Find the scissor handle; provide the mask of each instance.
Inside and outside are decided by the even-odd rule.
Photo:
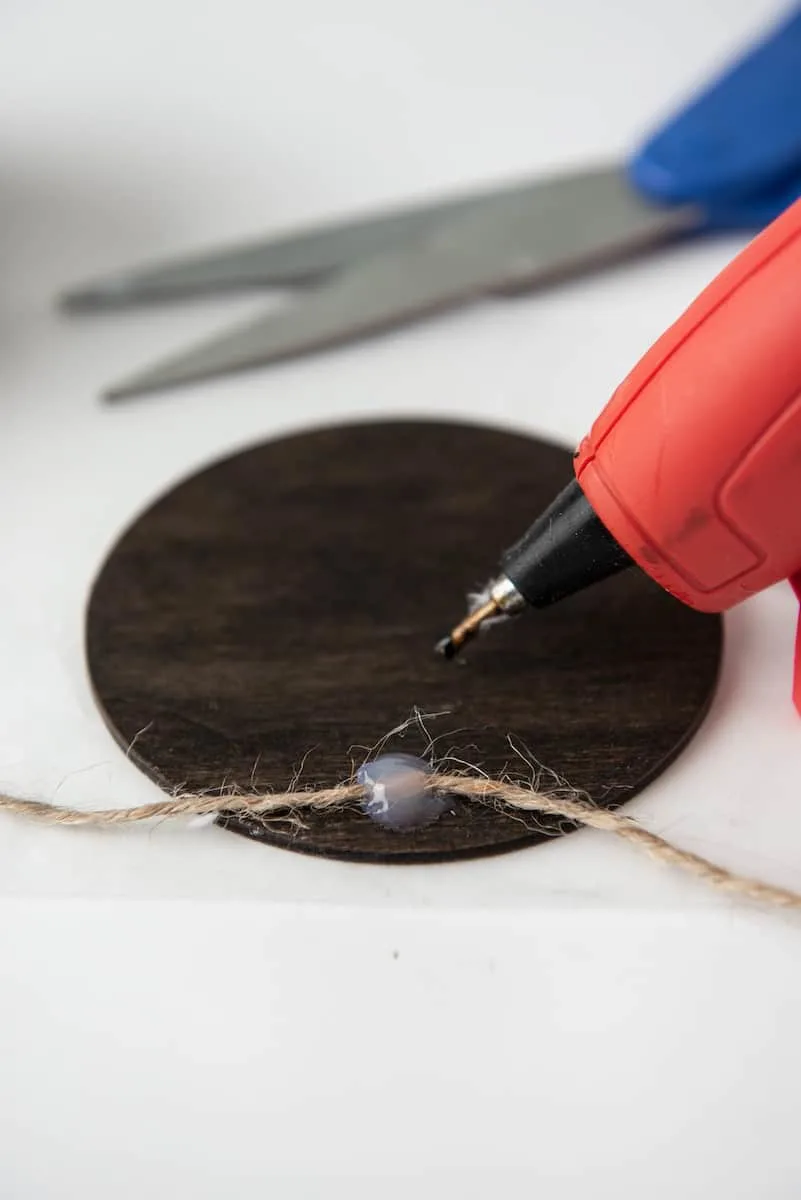
[[[796,7],[791,15],[648,140],[629,163],[629,179],[640,192],[662,203],[699,203],[708,213],[708,226],[715,228],[759,228],[771,221],[801,195],[801,9]]]

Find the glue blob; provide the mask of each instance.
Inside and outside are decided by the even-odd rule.
[[[382,826],[397,831],[418,829],[434,822],[447,810],[450,801],[447,796],[432,793],[425,785],[433,770],[425,761],[408,754],[389,754],[363,765],[357,773],[357,780],[367,791],[362,806],[365,813]]]

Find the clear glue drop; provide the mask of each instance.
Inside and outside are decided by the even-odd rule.
[[[360,767],[357,773],[357,781],[367,790],[362,805],[364,812],[378,823],[389,829],[401,831],[418,829],[434,822],[447,810],[451,801],[447,795],[435,794],[425,787],[433,769],[426,762],[411,755],[398,753],[385,755]]]

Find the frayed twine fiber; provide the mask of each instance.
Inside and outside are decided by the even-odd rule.
[[[455,795],[492,806],[503,806],[523,812],[561,817],[582,826],[609,832],[635,845],[656,860],[691,873],[713,887],[736,896],[787,909],[801,909],[801,894],[731,872],[696,854],[686,851],[644,828],[631,817],[595,806],[581,793],[550,795],[525,786],[481,776],[434,774],[427,785],[433,793]],[[279,817],[302,810],[331,811],[364,801],[367,792],[362,785],[350,783],[315,791],[295,791],[278,794],[204,795],[183,792],[167,799],[126,809],[81,810],[0,794],[0,810],[52,824],[106,827],[168,818],[231,814],[268,817]]]

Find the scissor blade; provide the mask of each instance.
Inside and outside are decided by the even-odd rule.
[[[458,217],[485,204],[490,193],[480,193],[329,224],[306,231],[246,243],[212,252],[118,272],[75,288],[62,295],[60,305],[72,311],[87,311],[176,299],[228,290],[297,285],[317,280],[397,245],[419,238],[444,218]],[[517,184],[505,192],[518,192],[522,185]]]
[[[160,364],[112,388],[110,399],[174,386],[290,358],[375,334],[490,293],[523,290],[620,260],[702,225],[702,216],[695,208],[657,209],[634,194],[617,168],[565,176],[512,195],[506,195],[438,226],[433,233],[410,246],[367,259],[331,279],[281,313],[256,320]]]

